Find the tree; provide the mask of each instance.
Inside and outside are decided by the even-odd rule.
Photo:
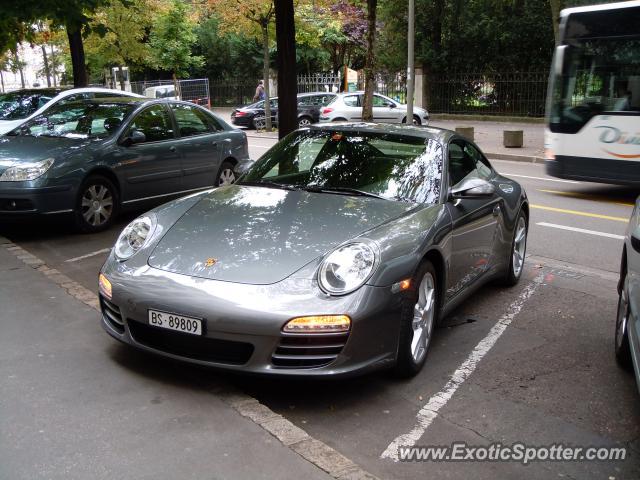
[[[33,26],[37,21],[48,19],[52,21],[54,25],[61,25],[65,27],[68,38],[73,69],[74,87],[82,87],[87,85],[88,79],[85,64],[84,46],[82,36],[89,22],[91,13],[109,0],[3,0],[3,17],[0,21],[0,46],[7,47],[7,41],[19,42],[25,39],[30,40],[34,34]]]
[[[275,0],[276,29],[277,39],[277,64],[278,68],[279,104],[279,138],[281,139],[298,127],[297,112],[297,81],[295,59],[296,61],[295,28],[293,0]]]
[[[150,37],[150,44],[154,66],[158,69],[171,72],[176,92],[180,92],[178,81],[178,77],[184,77],[188,76],[190,68],[202,65],[203,60],[200,56],[193,55],[191,50],[197,38],[194,31],[194,25],[187,15],[187,9],[184,3],[179,0],[173,0],[171,7],[168,11],[158,17],[154,23]]]
[[[143,66],[150,63],[149,46],[146,42],[147,33],[152,24],[152,19],[155,12],[152,4],[146,0],[113,0],[110,4],[97,10],[93,18],[91,25],[93,32],[85,41],[85,47],[91,70],[101,71],[106,67],[118,67],[120,74],[121,90],[125,90],[125,82],[122,69],[123,65],[136,65]]]
[[[373,120],[373,92],[375,84],[375,48],[376,26],[376,20],[377,0],[367,0],[367,51],[365,59],[365,66],[364,70],[365,78],[365,87],[362,111],[362,119],[369,122]]]
[[[269,85],[270,73],[270,65],[269,46],[270,42],[269,27],[275,16],[275,8],[272,0],[236,0],[235,4],[231,9],[228,0],[209,0],[210,7],[219,15],[223,28],[233,31],[245,33],[261,39],[263,47],[263,74],[265,94],[265,121],[267,130],[271,130],[270,91]]]

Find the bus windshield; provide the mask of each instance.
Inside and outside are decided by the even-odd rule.
[[[560,133],[576,133],[594,116],[611,112],[636,112],[640,115],[640,38],[613,38],[582,39],[573,42],[565,50],[561,75],[556,72],[548,111],[550,131]]]

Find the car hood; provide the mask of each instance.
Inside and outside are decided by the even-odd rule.
[[[318,257],[327,253],[339,245],[377,226],[401,216],[416,206],[412,204],[372,198],[234,185],[216,189],[206,195],[172,226],[156,246],[148,260],[149,266],[171,272],[209,279],[250,284],[272,284],[284,279]]]
[[[64,157],[77,150],[86,146],[87,141],[67,138],[38,137],[22,136],[5,136],[0,137],[0,174],[8,167],[25,163],[37,162],[49,158],[57,158]]]

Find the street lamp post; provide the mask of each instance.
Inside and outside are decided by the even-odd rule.
[[[415,86],[414,55],[415,18],[415,7],[414,0],[409,0],[408,11],[408,33],[407,37],[408,41],[408,52],[407,75],[407,98],[406,96],[407,109],[406,120],[408,124],[413,122],[414,84]]]

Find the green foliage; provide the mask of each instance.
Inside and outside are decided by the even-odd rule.
[[[192,54],[191,50],[197,39],[193,24],[189,19],[186,5],[179,0],[174,0],[169,10],[156,18],[150,37],[151,59],[155,68],[170,72],[176,77],[187,77],[191,68],[198,67],[203,64],[203,58]]]

